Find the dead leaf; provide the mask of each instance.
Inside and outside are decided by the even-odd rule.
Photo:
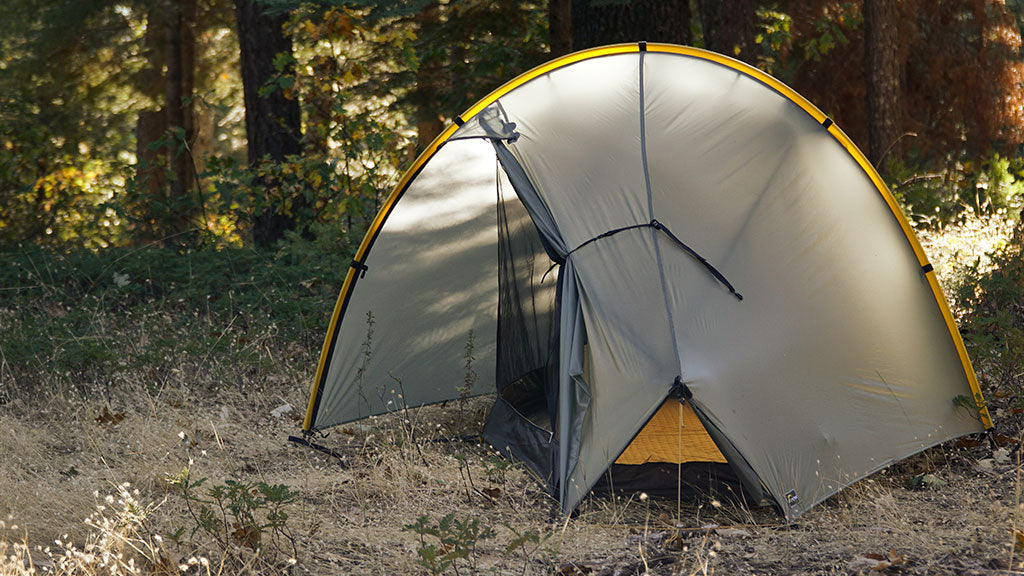
[[[292,404],[285,403],[280,405],[273,409],[270,413],[272,417],[277,418],[281,418],[286,414],[290,414],[293,410]]]
[[[486,488],[486,487],[481,490],[485,495],[493,499],[499,498],[501,494],[501,489],[496,487]]]
[[[247,547],[254,551],[258,549],[260,542],[260,532],[255,526],[243,526],[236,523],[233,524],[234,530],[230,535],[233,541],[240,546]]]
[[[556,574],[564,576],[577,576],[589,574],[593,571],[590,567],[570,562],[571,563],[565,563],[559,566]]]
[[[178,565],[176,562],[172,562],[167,556],[161,553],[157,559],[150,568],[151,574],[159,576],[176,576],[179,574]]]
[[[1003,447],[1012,445],[1016,443],[1016,439],[1012,437],[1002,434],[997,433],[992,436],[992,438],[995,444],[999,447]]]
[[[1018,529],[1014,529],[1014,547],[1017,552],[1024,552],[1024,532]]]
[[[109,411],[108,407],[105,406],[101,415],[95,418],[96,422],[101,425],[115,425],[121,422],[124,418],[124,414],[120,412],[112,413]]]
[[[887,559],[889,563],[893,566],[902,566],[905,562],[905,556],[896,552],[895,549],[891,549],[888,554]]]
[[[849,571],[856,573],[867,571],[872,572],[879,572],[886,569],[890,566],[889,562],[882,555],[876,554],[866,554],[855,558],[849,563],[847,567]]]
[[[984,445],[985,443],[983,441],[972,438],[962,438],[955,443],[955,446],[959,448],[976,448]]]

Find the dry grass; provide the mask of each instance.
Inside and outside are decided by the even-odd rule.
[[[434,524],[447,514],[494,530],[493,537],[478,540],[467,558],[456,560],[457,573],[516,574],[831,574],[869,573],[932,574],[938,573],[995,574],[1007,569],[1020,490],[1012,445],[1001,452],[987,442],[939,447],[861,482],[787,526],[771,509],[752,509],[712,500],[685,503],[679,520],[675,501],[587,498],[574,518],[553,517],[554,502],[521,467],[506,465],[483,445],[442,439],[474,432],[487,407],[487,398],[470,401],[461,430],[457,403],[392,415],[334,431],[321,441],[345,456],[343,461],[287,442],[287,435],[297,433],[317,350],[250,336],[243,345],[258,353],[259,363],[243,365],[235,356],[203,352],[171,358],[157,368],[129,361],[162,331],[174,329],[173,320],[157,315],[128,322],[99,316],[105,330],[122,331],[125,363],[106,373],[67,374],[42,361],[29,386],[0,366],[0,382],[8,392],[0,417],[0,576],[47,572],[62,574],[429,574],[418,562],[421,537],[406,527],[425,514]],[[265,540],[258,553],[236,540],[219,542],[198,531],[179,491],[167,481],[188,466],[193,478],[208,478],[206,488],[230,480],[288,485],[300,495],[285,508],[295,549]],[[966,238],[925,237],[941,271],[945,259],[980,242]],[[910,478],[928,472],[946,483],[934,489],[910,490]],[[1002,433],[1020,434],[1018,422],[1000,422]],[[535,536],[509,552],[509,544],[522,534]],[[298,408],[276,417],[271,412],[284,403]]]

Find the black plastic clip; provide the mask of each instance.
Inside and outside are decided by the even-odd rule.
[[[932,263],[928,263],[922,266],[922,271],[925,275],[926,274],[933,271],[934,269]]]
[[[826,130],[834,123],[832,119],[827,117],[826,117],[824,121],[821,122],[821,124]]]
[[[647,42],[645,41],[639,41],[638,44],[640,53],[641,52],[646,52],[647,50]]]
[[[366,271],[368,270],[368,266],[362,262],[356,260],[352,260],[350,267],[357,269],[357,274],[359,274],[359,278],[365,278]]]
[[[465,120],[463,120],[461,116],[456,116],[453,120],[455,124],[459,127],[463,126],[465,124]]]
[[[692,399],[693,395],[687,385],[682,381],[681,376],[676,376],[671,393],[679,399],[680,403],[684,403],[688,400]]]

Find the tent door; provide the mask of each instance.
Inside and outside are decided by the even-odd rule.
[[[727,461],[699,420],[690,403],[680,403],[675,397],[666,400],[614,463],[621,465],[637,465],[657,462],[675,464],[691,462],[705,462],[726,463]]]

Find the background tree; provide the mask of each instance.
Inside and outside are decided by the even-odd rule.
[[[690,2],[674,0],[631,0],[624,2],[615,2],[596,0],[572,0],[571,20],[572,24],[572,49],[579,50],[605,44],[645,41],[690,44],[692,40]]]
[[[561,56],[572,52],[572,0],[548,0],[548,21],[550,53],[552,57]]]
[[[99,247],[120,241],[117,210],[109,202],[122,185],[121,175],[129,160],[120,152],[133,149],[132,126],[134,119],[130,79],[136,66],[141,27],[129,5],[119,12],[104,0],[57,0],[49,2],[34,0],[12,0],[0,3],[0,113],[0,247],[31,243],[53,246],[69,244]]]
[[[864,0],[864,40],[868,138],[868,159],[879,168],[885,156],[897,144],[902,132],[902,111],[900,103],[900,83],[901,73],[899,55],[898,21],[899,11],[895,2],[883,0]]]
[[[738,0],[677,2],[662,0],[567,0],[495,2],[486,0],[236,0],[79,0],[10,0],[0,5],[0,193],[0,240],[58,246],[148,243],[168,238],[193,243],[186,230],[210,230],[204,238],[269,245],[290,229],[340,238],[357,235],[417,151],[458,114],[492,89],[553,55],[602,43],[642,40],[691,43],[739,57],[781,78],[833,117],[875,161],[897,140],[882,169],[908,210],[922,219],[950,220],[968,206],[989,210],[1016,207],[1006,184],[1021,176],[1023,163],[1014,154],[1024,140],[1024,69],[1020,55],[1021,5],[990,0],[904,0],[884,4],[895,42],[872,37],[874,2],[861,0]],[[890,81],[871,80],[883,67],[870,64],[882,45],[898,69],[884,73]],[[871,129],[883,115],[892,132],[872,142]],[[883,104],[868,97],[882,84],[896,89]]]
[[[703,37],[704,47],[710,50],[734,57],[753,65],[757,65],[756,39],[755,41],[757,18],[755,0],[699,0],[698,4]]]
[[[422,150],[443,130],[445,122],[445,113],[443,102],[445,95],[456,81],[448,76],[445,65],[449,57],[447,47],[444,43],[438,42],[439,36],[443,35],[441,4],[435,0],[426,4],[414,18],[420,40],[416,45],[417,60],[416,83],[413,99],[416,109],[417,149]],[[457,59],[457,54],[463,54],[458,43],[452,48],[450,57],[453,61]],[[457,114],[448,110],[449,114]]]
[[[194,231],[192,223],[194,202],[191,195],[195,173],[193,169],[192,148],[195,142],[195,108],[193,100],[195,84],[196,0],[181,0],[164,4],[165,12],[163,19],[165,40],[165,98],[164,107],[169,141],[168,154],[170,165],[168,193],[168,204],[170,208],[169,228],[164,237],[164,242],[171,246],[187,240],[181,236]]]
[[[283,33],[287,18],[284,14],[271,15],[255,0],[235,0],[240,51],[241,75],[244,89],[245,115],[249,166],[254,169],[264,159],[281,162],[288,156],[300,153],[301,125],[299,103],[289,95],[294,76],[291,39]],[[279,183],[272,178],[257,176],[255,188],[264,190],[266,196],[258,203],[259,209],[253,218],[252,235],[257,245],[267,247],[284,236],[285,231],[294,229],[297,223],[293,215],[299,211],[302,199],[287,195],[292,202],[284,202],[286,196],[279,188]],[[273,80],[281,80],[276,89],[271,86]]]

